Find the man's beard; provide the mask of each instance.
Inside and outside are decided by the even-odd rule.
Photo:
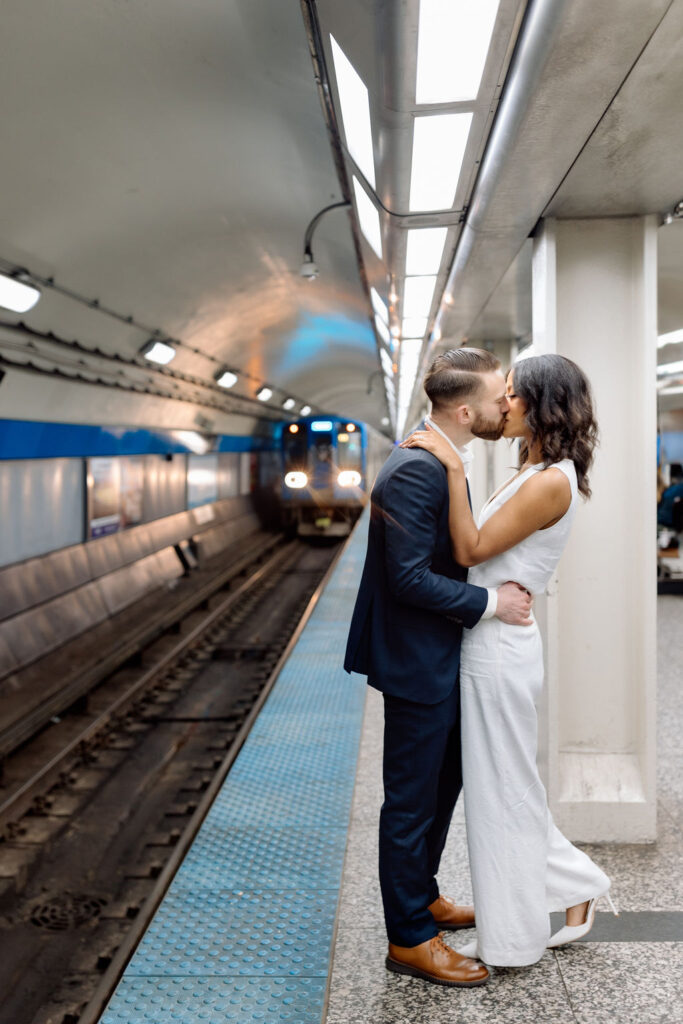
[[[497,440],[501,438],[503,434],[505,422],[504,416],[497,420],[488,419],[477,412],[471,429],[473,436],[488,440]]]

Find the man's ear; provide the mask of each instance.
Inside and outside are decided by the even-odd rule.
[[[455,414],[456,422],[462,426],[467,426],[471,423],[472,417],[471,411],[469,406],[465,404],[456,407]]]

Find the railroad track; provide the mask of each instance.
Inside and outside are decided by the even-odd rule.
[[[116,673],[108,687],[99,688],[90,718],[65,732],[66,742],[57,750],[47,745],[47,755],[4,802],[5,842],[0,847],[5,877],[0,879],[0,897],[5,913],[0,919],[0,937],[9,953],[0,964],[0,1021],[39,1024],[94,1024],[232,764],[296,636],[306,609],[312,607],[337,549],[311,549],[296,541],[279,550],[245,580],[192,619],[183,636],[165,636],[146,653],[141,665]]]

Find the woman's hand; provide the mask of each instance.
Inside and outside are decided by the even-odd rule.
[[[427,429],[423,431],[415,431],[399,445],[404,448],[419,447],[430,452],[437,457],[442,464],[448,469],[463,470],[463,464],[457,453],[447,440],[440,435],[427,424]]]

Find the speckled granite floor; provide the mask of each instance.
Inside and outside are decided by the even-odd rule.
[[[683,942],[589,942],[546,953],[538,964],[524,969],[493,969],[490,983],[478,989],[448,989],[388,973],[384,966],[386,942],[377,874],[377,819],[381,802],[382,696],[369,689],[345,866],[326,1024],[612,1024],[673,1024],[683,1020]],[[601,846],[595,849],[595,857],[612,878],[621,911],[655,911],[667,916],[667,934],[680,934],[679,918],[670,913],[683,911],[681,832],[683,824],[683,755],[679,741],[683,722],[683,597],[659,596],[659,708],[658,843],[652,846]],[[440,877],[450,883],[443,889],[460,902],[471,901],[462,806],[458,806],[453,820]],[[462,932],[456,934],[458,946],[474,933]],[[652,934],[652,918],[646,931]]]

